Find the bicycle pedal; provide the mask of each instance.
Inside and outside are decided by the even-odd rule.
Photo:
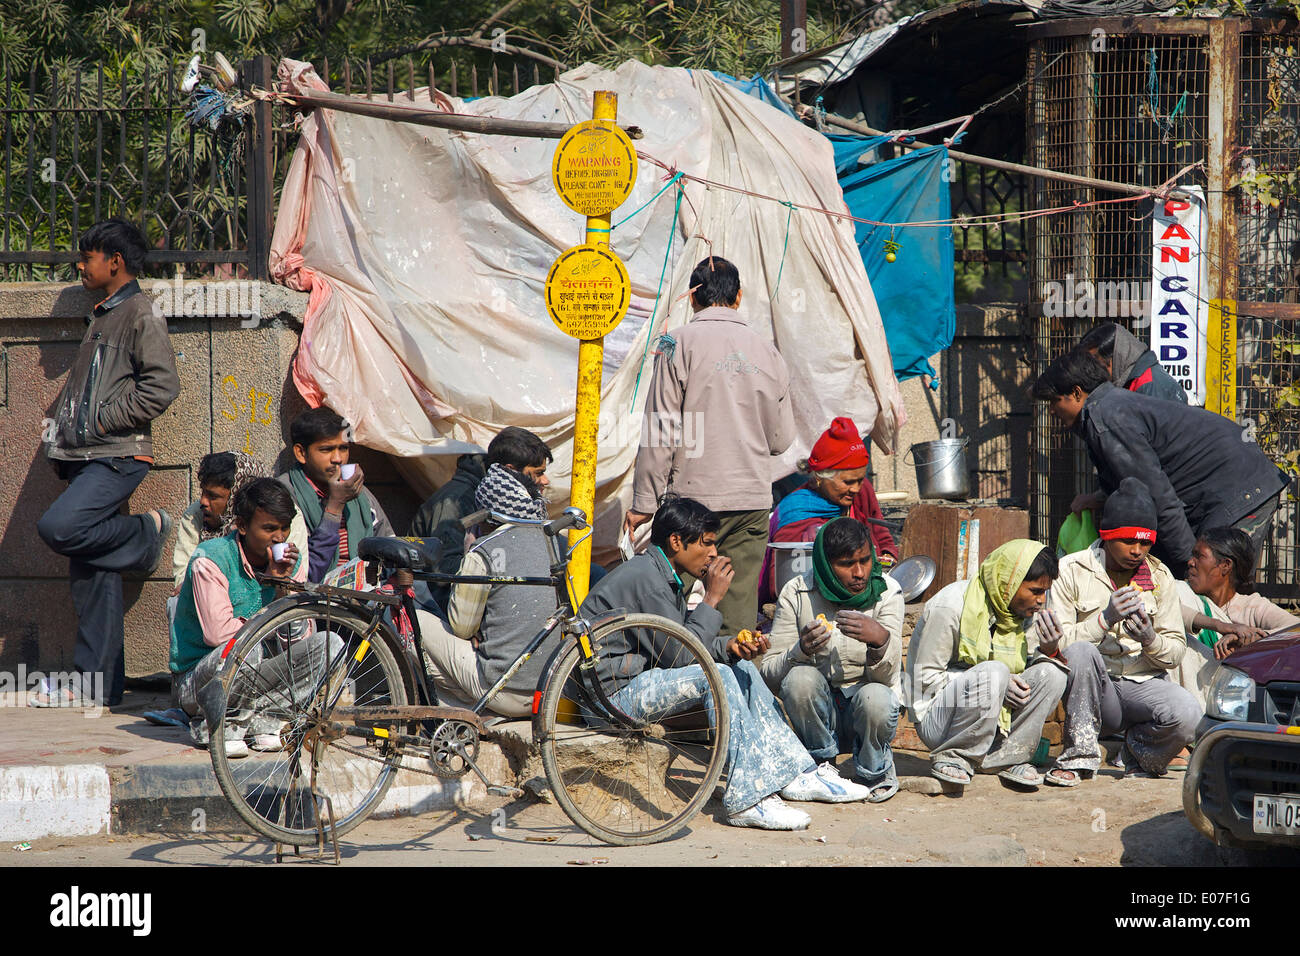
[[[515,787],[509,787],[494,785],[489,785],[486,790],[490,795],[518,799],[522,798],[525,794],[522,789]]]

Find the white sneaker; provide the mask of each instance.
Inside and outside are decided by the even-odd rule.
[[[810,827],[811,818],[806,812],[787,806],[777,794],[772,794],[753,806],[737,813],[729,814],[726,819],[727,825],[739,827],[749,827],[772,830],[801,830]]]
[[[283,744],[279,735],[270,733],[255,734],[250,749],[261,752],[275,752],[283,749]]]
[[[870,788],[842,778],[830,762],[823,762],[814,770],[803,773],[780,791],[781,798],[794,801],[810,801],[834,803],[853,802],[868,799],[871,793]]]
[[[229,739],[224,742],[225,752],[227,758],[234,759],[245,757],[249,755],[250,751],[248,746],[243,739]]]

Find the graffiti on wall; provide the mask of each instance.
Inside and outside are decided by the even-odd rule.
[[[220,390],[227,407],[220,408],[221,418],[234,423],[242,423],[244,434],[243,452],[253,456],[252,438],[255,430],[276,425],[276,411],[272,408],[276,397],[271,393],[262,391],[251,385],[245,389],[233,374],[227,374],[220,382]],[[278,433],[274,439],[278,444]]]

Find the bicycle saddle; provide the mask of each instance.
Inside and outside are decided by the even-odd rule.
[[[357,554],[363,561],[379,563],[388,568],[416,571],[437,571],[443,542],[435,538],[367,537],[358,544]]]

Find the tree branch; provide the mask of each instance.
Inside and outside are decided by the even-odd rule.
[[[545,64],[558,71],[566,69],[563,63],[544,54],[520,47],[482,38],[449,36],[451,37],[430,37],[410,46],[378,54],[369,58],[371,63],[377,65],[416,52],[454,46],[463,46],[522,56]]]
[[[480,39],[488,28],[495,22],[506,14],[512,9],[519,4],[523,0],[510,0],[505,5],[500,8],[489,17],[470,34],[470,39]]]

